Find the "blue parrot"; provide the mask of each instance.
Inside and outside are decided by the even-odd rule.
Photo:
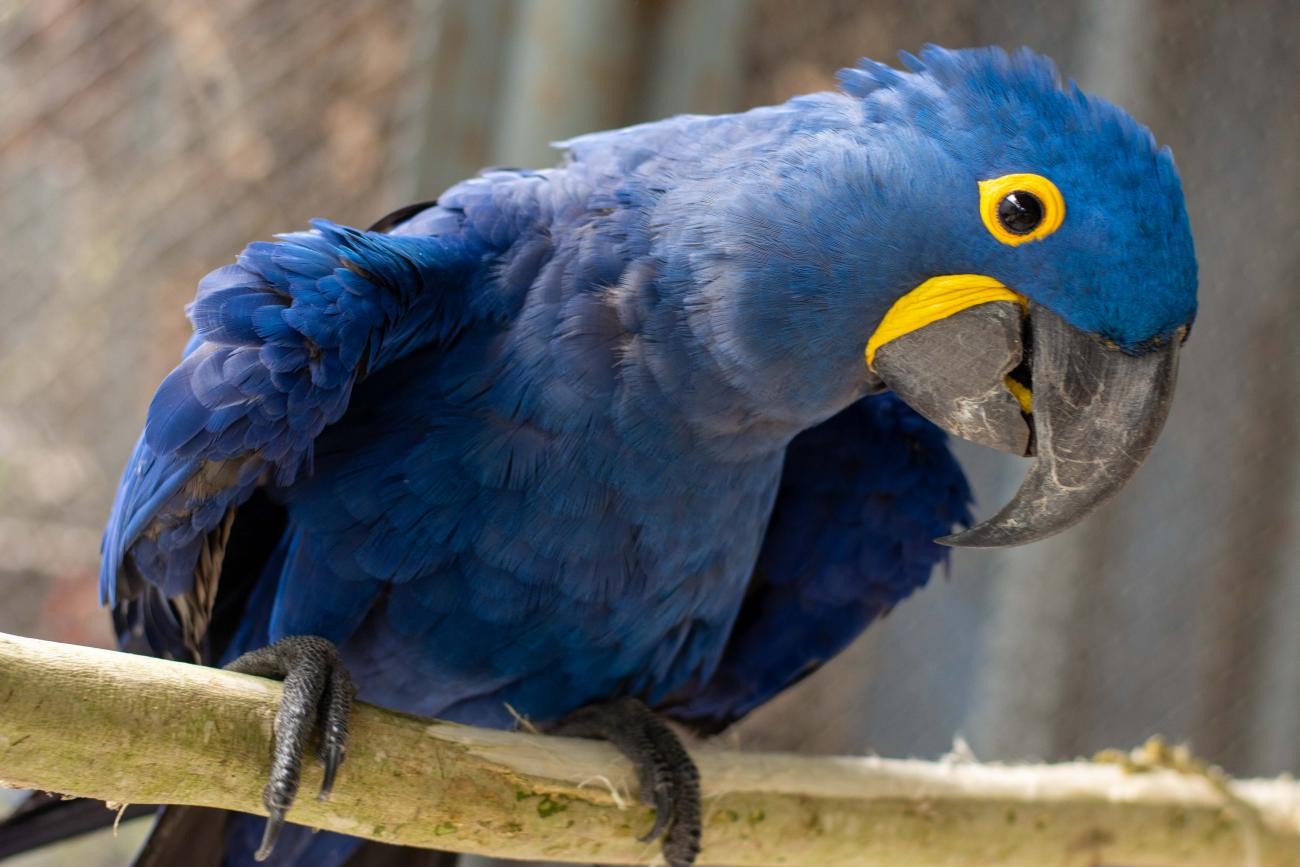
[[[484,726],[512,726],[509,706],[557,732],[610,739],[639,765],[669,864],[691,864],[700,845],[695,771],[662,718],[717,732],[814,670],[925,582],[949,544],[985,547],[1029,543],[1073,524],[1130,478],[1153,445],[1169,407],[1180,349],[1196,312],[1196,261],[1180,183],[1171,154],[1121,109],[1061,81],[1051,62],[1026,50],[927,48],[896,69],[870,61],[840,72],[841,89],[728,116],[686,116],[563,141],[563,164],[541,171],[494,169],[363,230],[329,223],[254,245],[202,281],[189,311],[195,334],[154,397],[141,438],[125,469],[104,538],[101,589],[125,647],[287,679],[296,685],[290,723],[277,723],[275,762],[265,800],[272,819],[229,818],[223,863],[339,865],[360,856],[362,840],[282,825],[297,790],[296,764],[318,716],[327,790],[344,755],[349,699]],[[970,528],[968,487],[945,442],[948,433],[1034,459],[1021,489],[994,518]]]

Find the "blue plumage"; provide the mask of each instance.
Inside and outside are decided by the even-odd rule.
[[[189,312],[196,332],[182,362],[160,387],[121,484],[105,537],[101,594],[115,608],[125,643],[143,635],[154,652],[220,661],[291,634],[315,633],[338,643],[366,701],[480,724],[510,725],[506,704],[544,721],[599,698],[633,694],[707,730],[725,726],[837,653],[866,625],[924,583],[943,550],[930,540],[968,520],[966,484],[938,429],[879,387],[862,361],[866,339],[897,297],[936,273],[991,273],[1081,329],[1134,350],[1190,321],[1190,240],[1171,158],[1119,109],[1059,86],[1049,63],[1030,54],[929,49],[901,72],[870,63],[842,73],[843,90],[725,117],[686,117],[572,139],[559,169],[491,172],[460,184],[388,232],[363,232],[318,220],[314,230],[248,246],[237,262],[206,277]],[[1071,219],[1053,237],[1019,249],[997,244],[979,224],[976,181],[1014,169],[1052,173],[1070,203]],[[253,567],[238,577],[222,569],[223,554],[246,561]],[[1119,205],[1136,214],[1136,228],[1104,219]],[[276,522],[244,520],[251,503],[278,514]]]
[[[889,394],[859,401],[830,420],[800,435],[789,445],[780,489],[745,603],[716,673],[705,683],[695,683],[682,690],[680,702],[669,702],[669,713],[708,731],[743,716],[839,652],[869,624],[924,584],[944,551],[930,540],[957,523],[968,523],[970,494],[958,465],[948,452],[943,434]]]

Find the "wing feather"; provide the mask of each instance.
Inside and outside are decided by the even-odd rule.
[[[925,583],[948,550],[931,541],[958,524],[969,524],[970,493],[962,471],[947,449],[945,434],[890,394],[863,399],[823,424],[800,435],[788,447],[781,485],[750,588],[718,667],[707,682],[694,685],[668,702],[667,712],[704,732],[720,730],[815,670],[856,638],[870,623]]]
[[[224,550],[236,509],[261,485],[286,486],[311,467],[315,437],[344,414],[354,385],[368,373],[460,331],[474,312],[463,291],[488,247],[471,234],[401,235],[362,231],[317,220],[312,230],[249,245],[233,264],[217,269],[202,280],[189,312],[195,333],[180,364],[162,381],[149,408],[145,429],[124,472],[104,538],[100,585],[102,602],[113,606],[124,645],[141,635],[155,652],[198,657],[212,609]],[[439,224],[445,229],[462,226],[450,210]]]

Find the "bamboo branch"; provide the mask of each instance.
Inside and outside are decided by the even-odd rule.
[[[1002,865],[1006,867],[1093,864],[1281,867],[1300,863],[1300,785],[1290,781],[1244,781],[1225,786],[1210,776],[1082,762],[1050,766],[1014,766],[741,753],[704,746],[693,752],[702,773],[705,806],[704,865]],[[244,675],[101,650],[0,635],[0,783],[116,802],[194,804],[261,814],[260,794],[269,768],[271,723],[281,691],[278,684]],[[354,710],[350,753],[328,803],[309,796],[320,784],[318,763],[310,762],[291,821],[389,842],[506,857],[629,864],[650,862],[658,850],[635,839],[651,825],[651,813],[635,799],[635,780],[627,763],[605,744],[465,727],[417,718],[363,705]]]

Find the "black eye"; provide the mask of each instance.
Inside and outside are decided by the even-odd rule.
[[[1008,194],[999,202],[997,210],[998,221],[1008,232],[1018,235],[1028,234],[1038,227],[1043,220],[1044,210],[1042,201],[1032,193],[1020,189]]]

